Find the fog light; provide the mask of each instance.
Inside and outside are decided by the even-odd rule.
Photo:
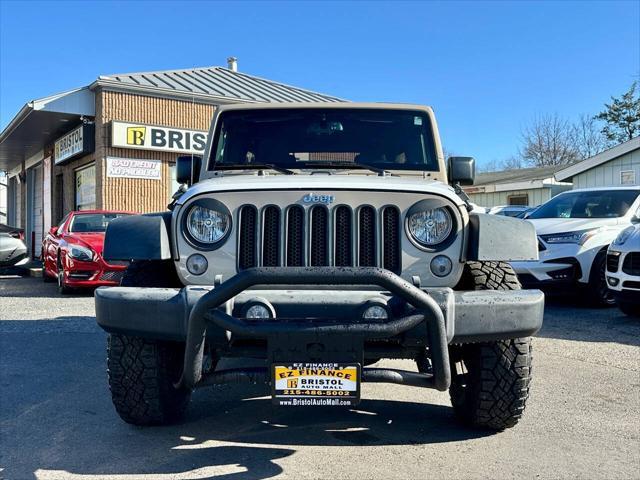
[[[206,271],[208,267],[208,263],[206,259],[203,255],[199,254],[194,254],[187,258],[186,267],[190,274],[197,275],[202,275]]]
[[[432,259],[430,264],[430,268],[433,274],[439,277],[443,277],[448,275],[452,270],[452,262],[447,256],[443,255],[438,255]]]
[[[269,310],[266,306],[259,304],[255,304],[247,309],[246,314],[245,312],[245,317],[251,319],[267,319],[272,317]]]
[[[388,317],[388,312],[383,306],[379,305],[372,305],[364,310],[363,317],[364,319],[375,320],[386,320]]]
[[[620,279],[612,277],[607,277],[607,280],[610,286],[614,286],[614,287],[618,285]]]

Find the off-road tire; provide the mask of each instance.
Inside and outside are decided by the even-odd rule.
[[[452,349],[452,385],[450,389],[450,395],[455,414],[465,425],[498,430],[514,427],[522,416],[529,393],[529,387],[531,379],[531,362],[532,358],[530,337],[474,344],[459,345]],[[462,366],[463,370],[455,370]]]
[[[616,303],[619,309],[626,315],[632,317],[636,317],[636,318],[640,317],[640,304],[632,302],[619,300]]]
[[[515,272],[510,264],[506,262],[494,262],[470,261],[465,264],[462,277],[456,289],[459,290],[517,290],[521,289],[521,284]]]
[[[606,281],[606,251],[601,251],[595,257],[590,270],[589,281],[587,285],[587,298],[591,306],[596,307],[610,307],[615,305],[615,299],[612,292],[608,287]]]
[[[530,338],[521,338],[471,344],[453,345],[450,349],[450,357],[452,373],[452,384],[449,391],[455,415],[464,425],[495,430],[501,430],[515,426],[523,414],[528,396],[531,377],[532,350]],[[465,266],[462,279],[458,287],[462,287],[467,290],[517,290],[522,287],[511,265],[505,262],[468,262]]]
[[[190,399],[191,392],[186,389],[178,389],[174,387],[181,374],[184,351],[184,344],[153,340],[111,333],[108,340],[108,378],[113,403],[119,416],[127,423],[143,426],[152,425],[162,425],[174,423],[182,419]]]
[[[191,391],[184,389],[178,389],[174,387],[181,374],[184,356],[184,343],[154,340],[118,334],[110,334],[108,341],[108,374],[112,400],[117,412],[124,421],[137,425],[163,425],[177,422],[182,418],[190,400]],[[121,281],[121,286],[166,288],[182,286],[172,261],[133,261],[126,270]]]

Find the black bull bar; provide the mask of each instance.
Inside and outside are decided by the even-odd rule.
[[[362,380],[369,382],[385,382],[434,388],[441,391],[447,390],[452,382],[445,328],[445,318],[436,301],[425,292],[390,271],[375,267],[261,267],[244,270],[201,297],[191,311],[188,320],[183,373],[176,387],[191,389],[204,384],[218,384],[230,381],[268,381],[267,369],[240,369],[215,372],[202,379],[202,369],[207,323],[210,322],[234,334],[252,338],[272,338],[279,335],[293,335],[358,337],[364,339],[381,339],[395,336],[424,322],[429,342],[433,374],[411,372],[391,369],[363,368]],[[265,321],[251,321],[231,316],[218,308],[246,289],[257,285],[344,285],[357,286],[376,285],[400,297],[417,310],[410,315],[384,322],[355,322],[351,319],[329,322],[316,319],[299,322],[280,321],[276,318]]]

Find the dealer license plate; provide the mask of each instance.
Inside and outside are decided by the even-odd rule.
[[[356,405],[360,399],[360,363],[279,363],[273,365],[272,396],[274,404],[284,406],[345,406]]]

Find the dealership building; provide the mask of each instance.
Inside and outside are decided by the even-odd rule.
[[[206,143],[210,121],[217,106],[231,103],[298,102],[341,102],[341,99],[238,72],[236,60],[230,57],[227,67],[211,67],[102,76],[89,85],[29,102],[21,109],[0,134],[0,171],[6,172],[6,223],[24,228],[30,252],[38,258],[43,235],[50,227],[59,223],[69,211],[96,209],[148,212],[164,210],[178,186],[175,180],[175,163],[177,155],[202,153]]]
[[[478,173],[473,186],[462,187],[473,203],[485,207],[505,206],[509,205],[528,206],[535,206],[540,205],[559,193],[572,188],[571,183],[560,181],[554,176],[561,168],[557,166],[550,167],[509,169],[503,171]]]

